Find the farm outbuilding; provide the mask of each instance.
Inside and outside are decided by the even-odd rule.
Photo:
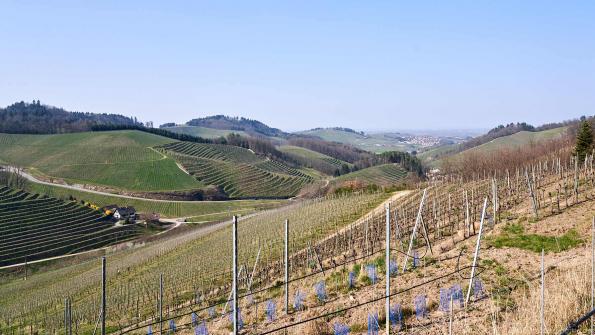
[[[131,207],[119,207],[115,209],[113,213],[113,217],[119,220],[132,219],[133,221],[136,217],[136,212],[135,208],[130,206]]]

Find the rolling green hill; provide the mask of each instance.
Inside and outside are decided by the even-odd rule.
[[[561,127],[542,131],[520,131],[511,135],[503,136],[482,144],[463,151],[460,145],[456,144],[445,145],[432,148],[418,154],[418,157],[431,167],[439,167],[442,158],[473,152],[490,152],[501,149],[511,149],[526,145],[532,142],[537,142],[552,139],[561,136],[567,131],[568,127]]]
[[[174,160],[151,148],[155,146],[175,142],[167,138],[138,131],[109,131],[105,132],[88,132],[53,135],[0,134],[0,163],[30,168],[32,173],[49,178],[62,179],[70,183],[99,185],[118,190],[145,191],[162,191],[196,189],[204,186],[180,169]]]
[[[480,151],[483,152],[488,152],[505,148],[509,149],[528,144],[532,142],[537,142],[545,140],[553,139],[560,136],[567,131],[568,127],[561,127],[537,132],[521,131],[511,135],[498,138],[473,148],[467,150],[462,152]]]
[[[226,137],[228,134],[233,133],[239,134],[245,136],[249,135],[243,131],[237,131],[231,130],[210,128],[198,126],[176,126],[174,127],[164,127],[163,129],[171,131],[177,133],[200,137],[205,138],[211,138]]]
[[[384,164],[367,168],[337,177],[333,181],[334,184],[338,184],[347,182],[356,181],[362,182],[366,184],[374,184],[380,186],[388,186],[397,184],[403,181],[408,175],[407,171],[397,164]]]
[[[389,151],[407,151],[416,150],[416,148],[409,144],[401,142],[395,137],[388,134],[365,134],[332,128],[325,128],[323,129],[316,129],[299,132],[299,134],[314,136],[316,136],[324,140],[342,143],[349,144],[367,151],[378,153]]]
[[[313,181],[312,176],[298,169],[292,168],[280,162],[271,160],[255,154],[248,149],[227,145],[203,144],[183,142],[165,144],[157,148],[181,163],[187,171],[205,185],[214,185],[223,190],[232,199],[245,198],[284,198],[297,195],[303,186]]]

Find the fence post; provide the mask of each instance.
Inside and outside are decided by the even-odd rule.
[[[64,321],[65,331],[65,335],[68,335],[68,327],[69,323],[68,318],[68,298],[65,298],[64,303]]]
[[[467,305],[469,301],[472,287],[475,274],[475,270],[478,256],[480,247],[480,243],[482,234],[484,221],[486,212],[487,202],[488,199],[487,196],[484,200],[483,208],[480,223],[479,232],[478,234],[472,266],[470,280],[466,299],[465,304]]]
[[[289,222],[286,218],[285,223],[285,241],[284,252],[285,274],[285,310],[286,316],[289,312],[289,308],[288,310],[289,302],[288,304],[289,298],[289,289],[288,285],[289,279],[289,275],[288,254],[288,246],[289,240],[288,242],[289,234]]]
[[[72,335],[72,310],[71,301],[69,297],[68,302],[68,331],[67,335]]]
[[[592,236],[591,251],[591,310],[595,309],[595,253],[595,215],[592,219]],[[595,326],[593,317],[591,315],[591,335],[593,335]]]
[[[159,308],[159,334],[161,335],[163,332],[163,323],[162,325],[163,317],[163,275],[161,272],[159,282],[159,304],[158,302]]]
[[[386,205],[386,235],[385,250],[386,254],[385,257],[386,279],[386,299],[385,303],[386,323],[386,335],[390,335],[390,205],[388,202]]]
[[[105,335],[106,333],[106,279],[106,258],[104,255],[102,258],[102,287],[101,285],[102,291],[101,313],[101,335]]]
[[[540,334],[543,335],[545,334],[544,310],[545,306],[544,305],[544,285],[545,287],[544,278],[544,249],[542,249],[541,258],[541,291],[540,312],[540,320],[541,330]]]
[[[233,289],[233,334],[236,335],[238,334],[238,305],[237,282],[237,222],[237,217],[233,216],[232,230],[232,234],[233,244],[232,242],[233,250],[233,279],[232,283]]]

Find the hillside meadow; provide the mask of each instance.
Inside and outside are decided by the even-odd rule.
[[[138,131],[110,131],[108,132],[89,132],[53,135],[0,134],[0,163],[28,168],[32,173],[49,180],[60,179],[72,184],[98,185],[116,190],[145,191],[149,192],[196,189],[205,186],[182,171],[173,159],[151,148],[176,141],[167,138]]]

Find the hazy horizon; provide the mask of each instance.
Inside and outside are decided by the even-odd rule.
[[[256,119],[274,127],[290,131],[339,126],[368,131],[383,129],[486,129],[512,122],[526,122],[537,125],[595,114],[595,23],[592,19],[595,3],[563,3],[538,1],[485,3],[457,2],[425,4],[407,3],[305,2],[286,4],[271,1],[243,3],[225,2],[96,2],[56,1],[51,3],[8,1],[3,4],[0,38],[4,49],[0,56],[0,105],[33,100],[74,111],[121,114],[160,124],[167,122],[183,123],[194,118],[220,114]]]

